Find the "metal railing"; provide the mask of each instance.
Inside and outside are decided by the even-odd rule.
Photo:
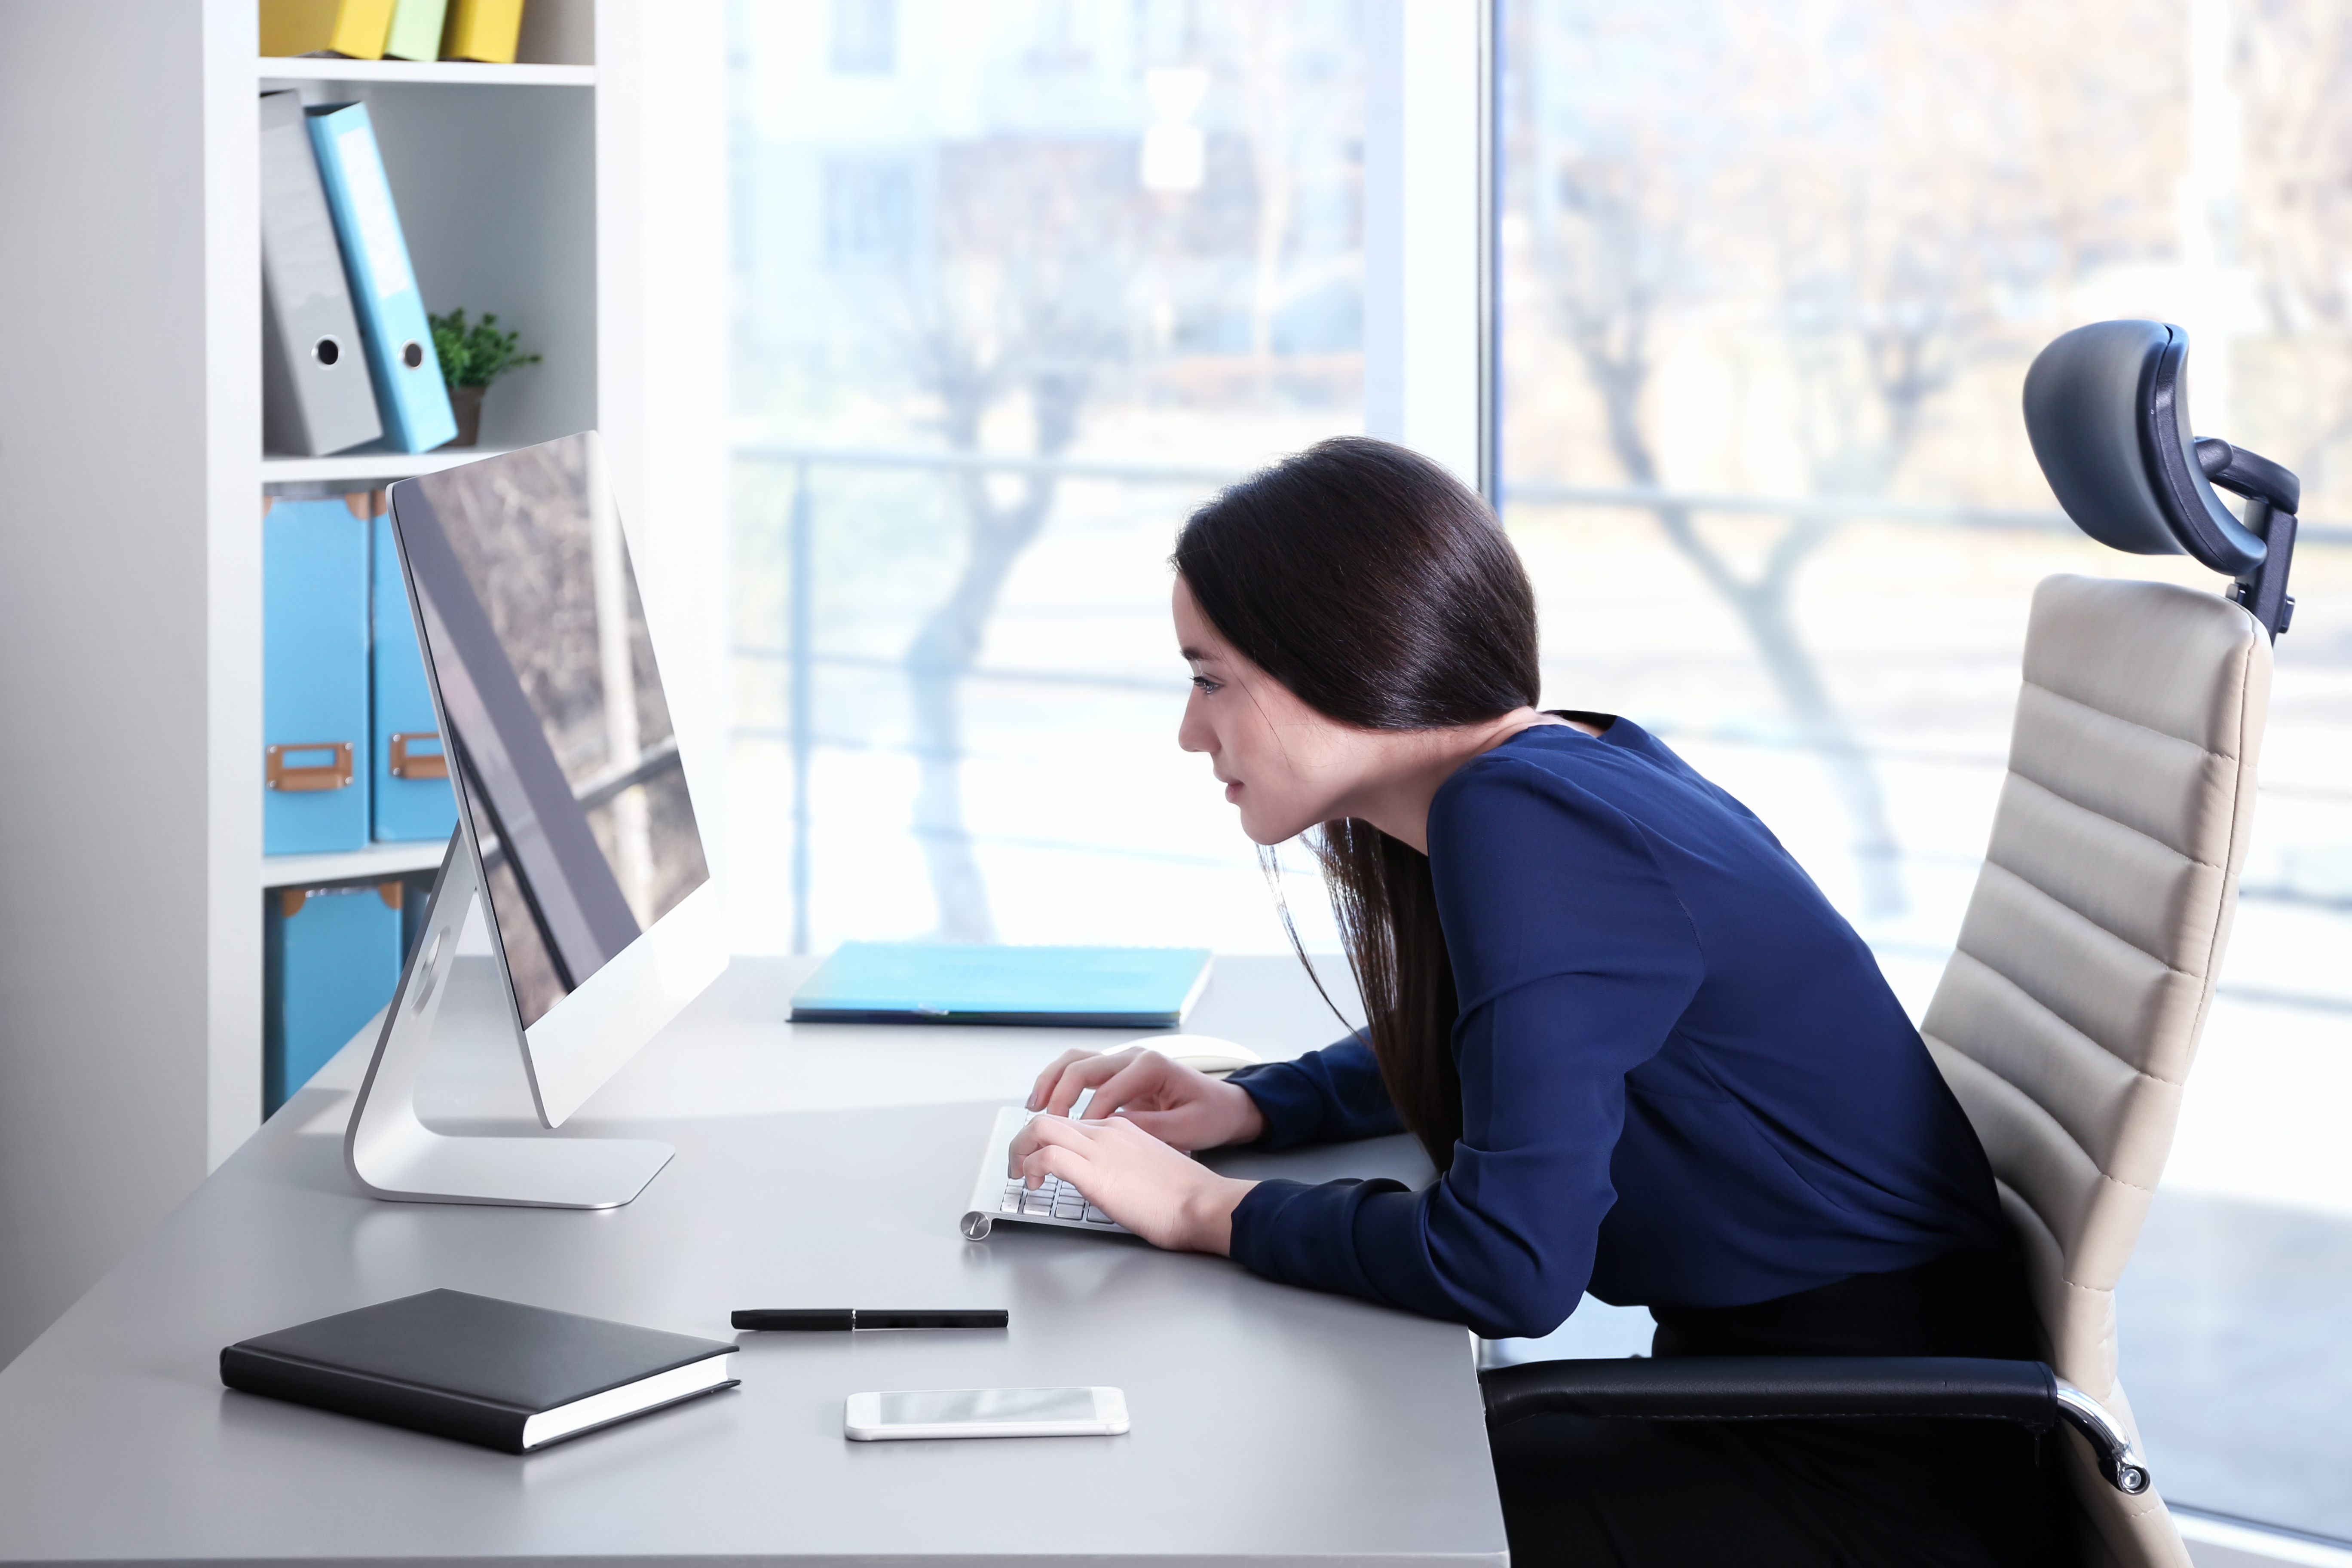
[[[814,467],[996,473],[1178,486],[1215,487],[1243,477],[1239,470],[1191,465],[1155,465],[937,449],[822,447],[754,442],[735,447],[737,461],[791,469],[794,479],[786,532],[789,581],[786,647],[755,655],[783,659],[788,668],[788,734],[793,785],[793,845],[791,886],[795,952],[808,951],[811,867],[809,801],[809,769],[817,741],[812,720],[811,679],[818,663],[899,668],[899,662],[814,649],[810,639],[814,610],[814,503],[810,475]],[[1125,689],[1129,683],[1118,678],[1054,674],[1054,683]],[[960,673],[968,679],[992,678],[970,668]]]
[[[896,673],[907,668],[903,659],[817,648],[813,645],[814,501],[810,475],[818,468],[1049,476],[1056,479],[1209,489],[1244,479],[1246,470],[1200,465],[1140,463],[939,449],[751,443],[735,447],[737,460],[793,475],[786,533],[789,580],[785,647],[737,646],[735,657],[786,666],[788,721],[782,731],[761,728],[757,734],[784,740],[790,751],[793,796],[792,887],[795,951],[805,951],[809,931],[810,861],[809,773],[817,748],[847,744],[848,737],[821,736],[813,724],[812,680],[819,666]],[[2077,530],[2060,510],[1934,503],[1867,497],[1776,497],[1528,481],[1506,485],[1504,505],[1643,510],[1678,508],[1691,512],[1823,518],[2072,536]],[[961,679],[1179,695],[1182,681],[1101,673],[974,666],[957,672]],[[1822,745],[1792,731],[1785,736],[1666,727],[1669,738],[1817,752]],[[1865,760],[2005,767],[1999,754],[1948,754],[1862,745],[1852,749]],[[2244,899],[2352,911],[2352,897],[2255,886],[2241,889]],[[2305,548],[2352,546],[2352,524],[2305,523],[2297,542]],[[2352,805],[2352,792],[2286,786],[2281,792]],[[856,748],[920,752],[920,747],[859,742]],[[2310,1005],[2340,1011],[2347,1004],[2312,997]]]

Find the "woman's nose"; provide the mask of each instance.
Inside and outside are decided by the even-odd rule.
[[[1180,721],[1176,739],[1180,749],[1189,752],[1200,752],[1210,750],[1208,727],[1198,721],[1195,708],[1196,698],[1188,697],[1184,710]]]

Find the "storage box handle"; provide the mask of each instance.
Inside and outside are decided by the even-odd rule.
[[[281,917],[289,921],[300,914],[311,896],[332,891],[362,891],[363,888],[341,889],[299,885],[272,889],[278,898]],[[396,910],[401,910],[404,903],[404,885],[398,878],[378,881],[373,886],[373,890],[387,908]]]
[[[268,789],[293,792],[331,791],[348,786],[353,782],[353,745],[348,742],[277,744],[266,748],[266,783]],[[288,761],[289,754],[327,753],[330,761],[298,764]]]
[[[389,770],[393,776],[403,779],[444,779],[447,777],[447,760],[437,731],[394,733],[390,738]],[[427,751],[411,751],[411,746],[419,743],[428,744],[434,749]]]

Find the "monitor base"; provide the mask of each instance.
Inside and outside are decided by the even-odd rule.
[[[478,883],[461,832],[452,837],[415,952],[406,963],[345,1133],[346,1166],[364,1192],[383,1200],[588,1209],[614,1208],[632,1202],[674,1155],[673,1147],[662,1142],[563,1136],[464,1136],[435,1131],[418,1115],[417,1096],[425,1059],[436,1038],[461,1033],[510,1040],[520,1068],[522,1043],[508,1000],[496,985],[465,984],[456,952],[458,935],[479,900]]]
[[[672,1145],[654,1141],[549,1137],[453,1137],[434,1133],[418,1122],[396,1155],[352,1172],[370,1195],[382,1200],[592,1209],[617,1208],[633,1201],[674,1156]]]

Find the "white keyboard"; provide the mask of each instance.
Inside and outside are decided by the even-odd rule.
[[[1027,1188],[1021,1179],[1006,1177],[1010,1143],[1032,1116],[1020,1106],[1001,1109],[982,1158],[980,1169],[960,1227],[967,1239],[983,1239],[998,1221],[1070,1227],[1107,1234],[1130,1234],[1060,1178],[1049,1176],[1037,1189]]]
[[[1117,1226],[1115,1222],[1059,1177],[1047,1176],[1039,1187],[1031,1190],[1019,1179],[1008,1180],[997,1206],[999,1215],[1015,1215],[1030,1218],[1048,1217],[1066,1221],[1078,1220],[1099,1226]]]

